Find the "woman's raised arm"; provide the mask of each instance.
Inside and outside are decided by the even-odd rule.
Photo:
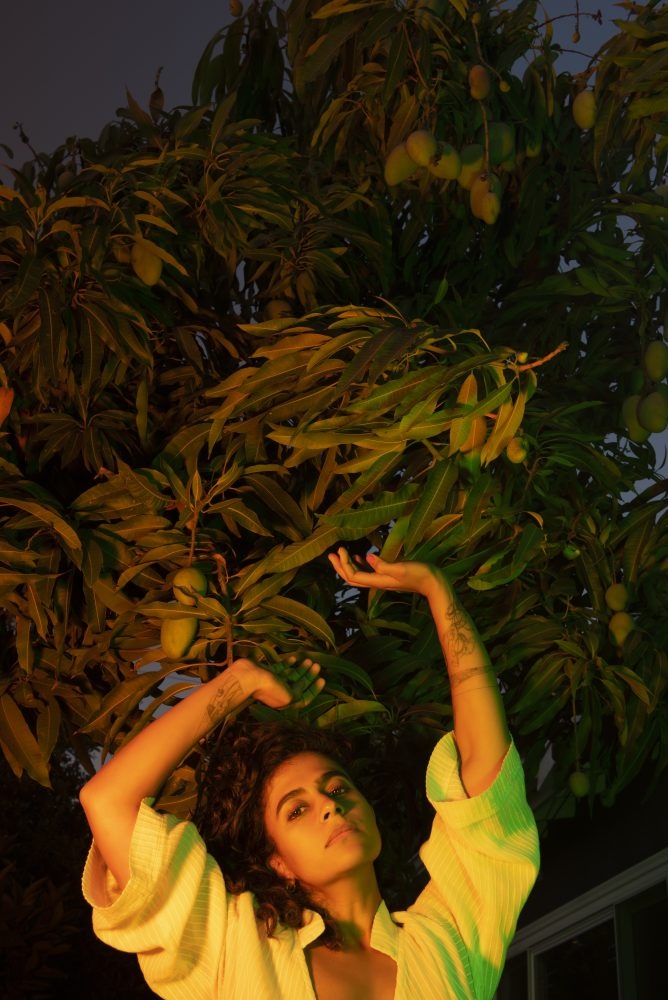
[[[284,664],[271,673],[246,659],[239,659],[211,681],[200,686],[153,722],[124,747],[81,788],[80,799],[96,844],[105,862],[122,888],[130,878],[129,853],[131,838],[142,799],[157,794],[167,778],[197,742],[205,736],[232,711],[255,699],[277,709],[292,705],[308,704],[322,688],[324,681],[318,677],[319,665],[307,659],[300,663]]]
[[[472,620],[460,603],[445,574],[437,567],[424,563],[407,561],[392,563],[373,555],[366,557],[372,571],[363,569],[352,561],[342,546],[337,553],[328,556],[338,574],[352,586],[401,591],[420,594],[428,601],[443,653],[450,682],[453,708],[455,740],[461,762],[461,780],[469,796],[480,794],[490,785],[500,768],[511,741],[507,725],[503,703],[491,662]]]

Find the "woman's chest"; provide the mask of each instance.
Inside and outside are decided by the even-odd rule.
[[[377,951],[372,951],[352,954],[332,951],[324,947],[315,947],[306,951],[306,959],[317,1000],[393,1000],[396,988],[397,964],[392,958]]]

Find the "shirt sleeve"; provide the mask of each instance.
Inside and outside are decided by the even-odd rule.
[[[462,941],[469,964],[469,974],[476,1000],[487,1000],[492,997],[500,978],[507,950],[514,934],[520,912],[535,882],[539,868],[539,841],[534,817],[526,799],[524,773],[519,755],[512,739],[496,777],[482,793],[469,798],[461,781],[457,748],[452,732],[445,735],[434,748],[427,768],[426,793],[436,813],[429,839],[420,850],[420,856],[430,876],[430,881],[409,910],[455,927]]]
[[[122,892],[93,842],[85,867],[82,886],[84,896],[93,908],[93,930],[102,941],[119,950],[136,953],[146,981],[158,995],[173,1000],[215,995],[224,960],[224,943],[228,925],[237,897],[227,895],[222,872],[206,848],[194,824],[154,811],[149,798],[142,803],[132,836],[130,850],[130,878]]]

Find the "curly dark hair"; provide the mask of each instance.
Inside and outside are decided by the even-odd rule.
[[[218,862],[223,873],[227,890],[234,894],[251,890],[258,904],[256,911],[258,918],[264,921],[268,935],[272,937],[279,922],[294,928],[302,927],[304,910],[308,908],[320,914],[326,924],[322,942],[332,949],[340,949],[342,940],[338,925],[326,909],[314,904],[300,885],[290,886],[268,863],[275,848],[264,827],[265,793],[269,779],[282,764],[298,754],[306,752],[323,754],[350,773],[354,759],[352,742],[342,735],[291,721],[262,722],[237,719],[224,725],[216,739],[212,739],[198,769],[198,798],[192,817],[211,854]]]

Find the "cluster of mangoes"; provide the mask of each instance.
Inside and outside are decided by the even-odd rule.
[[[635,626],[635,621],[626,609],[629,602],[629,593],[627,588],[622,582],[615,582],[608,587],[605,593],[606,606],[613,612],[608,623],[609,634],[616,648],[621,649],[628,636]]]
[[[433,176],[441,179],[456,180],[460,187],[469,191],[469,203],[473,215],[489,224],[496,222],[501,209],[502,184],[498,175],[492,171],[492,167],[509,170],[515,162],[515,144],[514,131],[511,126],[500,122],[491,122],[489,126],[489,170],[485,165],[485,150],[482,143],[473,143],[466,145],[459,151],[450,144],[436,139],[429,130],[416,130],[390,152],[385,162],[384,177],[389,186],[394,186],[411,177],[422,168],[426,168]]]
[[[196,637],[198,629],[198,619],[193,615],[166,619],[162,623],[160,636],[162,650],[169,659],[180,659],[186,656]],[[177,571],[172,581],[173,594],[177,601],[184,605],[192,607],[196,605],[198,596],[203,596],[207,594],[208,585],[206,577],[202,571],[195,567],[186,567]]]
[[[495,169],[511,171],[516,165],[515,135],[513,127],[506,123],[492,121],[487,126],[487,136],[481,136],[481,141],[467,144],[459,151],[449,143],[439,140],[427,129],[416,130],[389,152],[384,167],[385,182],[390,186],[394,186],[411,177],[422,168],[427,170],[436,178],[457,181],[460,187],[469,192],[469,203],[473,215],[490,225],[495,224],[500,212],[503,185]],[[483,101],[490,94],[491,78],[486,66],[475,64],[469,71],[469,91],[473,99]],[[501,80],[500,88],[508,90],[508,84]],[[484,153],[487,145],[488,159]]]
[[[664,380],[668,374],[668,345],[661,339],[650,342],[646,347],[643,355],[642,368],[636,369],[631,376],[631,394],[624,399],[622,406],[622,420],[630,440],[639,444],[647,439],[651,433],[661,433],[668,425],[668,386]]]
[[[514,128],[505,122],[492,121],[485,126],[486,136],[457,150],[451,144],[439,140],[427,129],[416,130],[391,150],[386,159],[384,167],[384,177],[387,184],[393,187],[415,175],[421,168],[426,169],[436,178],[457,181],[460,186],[470,192],[469,201],[472,214],[490,225],[495,223],[500,213],[503,186],[496,170],[511,172],[517,164]],[[574,98],[572,108],[573,119],[582,130],[593,128],[596,117],[596,102],[593,90],[583,89]],[[475,64],[469,69],[468,82],[470,97],[479,102],[485,101],[492,89],[492,77],[488,68],[481,64]],[[540,141],[528,141],[523,154],[530,158],[538,156],[541,148]],[[499,78],[499,91],[506,92],[511,88],[506,80]]]

